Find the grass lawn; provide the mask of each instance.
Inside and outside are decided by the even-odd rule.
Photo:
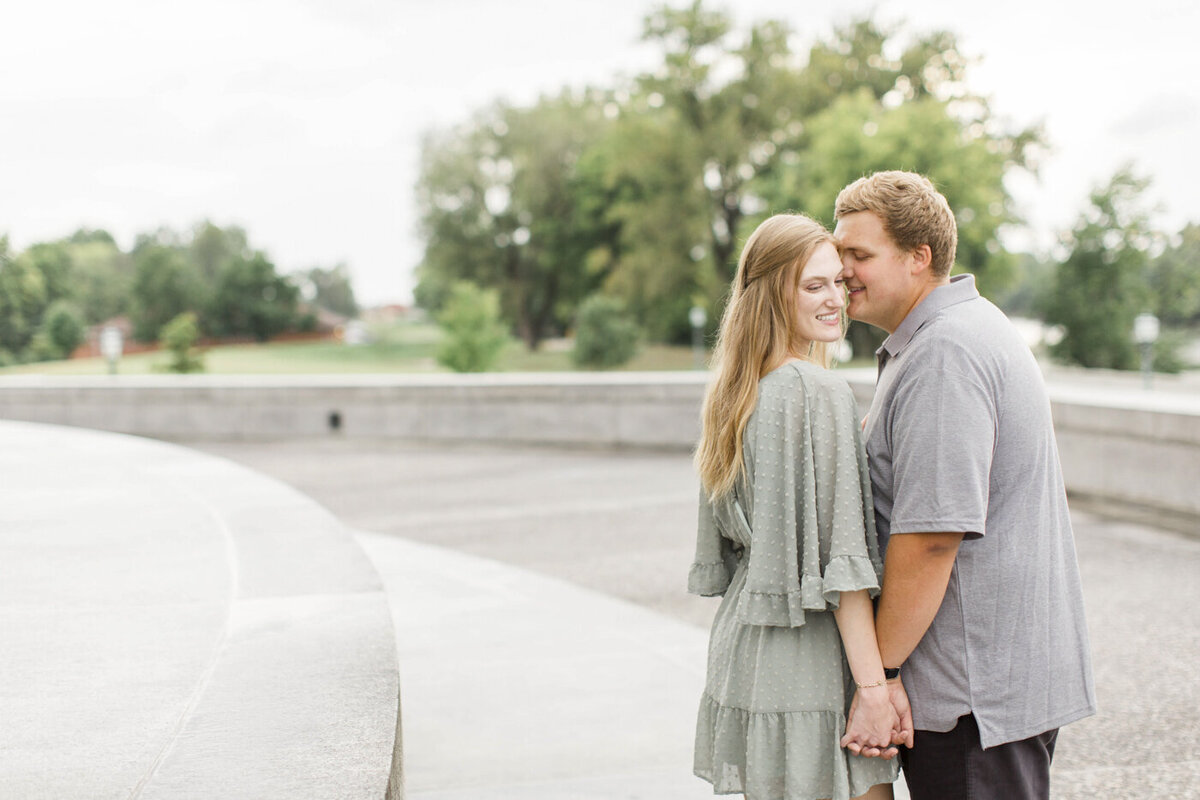
[[[373,342],[361,345],[348,345],[333,341],[228,345],[209,348],[204,351],[205,372],[213,374],[421,373],[449,371],[436,362],[435,355],[440,334],[436,326],[427,324],[404,324],[377,331]],[[570,358],[570,343],[563,340],[548,340],[537,352],[530,352],[519,342],[513,339],[508,345],[495,366],[495,371],[567,371],[575,368]],[[636,356],[620,370],[685,370],[693,368],[693,355],[690,347],[649,344],[642,346]],[[108,373],[107,362],[99,357],[17,365],[0,369],[0,374],[99,375]],[[117,370],[122,374],[148,374],[162,371],[168,357],[164,351],[123,356]]]

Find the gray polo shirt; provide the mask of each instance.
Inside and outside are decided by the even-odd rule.
[[[891,536],[922,532],[964,532],[945,598],[928,631],[902,670],[918,730],[949,731],[963,714],[975,714],[984,748],[1032,736],[1095,713],[1095,701],[1079,574],[1048,399],[1041,373],[1030,351],[1003,313],[976,292],[973,275],[959,275],[924,298],[879,349],[880,373],[865,430],[881,551]]]

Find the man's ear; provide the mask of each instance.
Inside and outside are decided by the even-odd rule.
[[[913,275],[917,275],[929,269],[932,263],[932,255],[931,248],[926,244],[919,245],[910,252],[913,260],[911,270]]]

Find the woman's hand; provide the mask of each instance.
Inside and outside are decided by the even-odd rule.
[[[841,746],[859,755],[891,759],[898,754],[897,748],[893,746],[898,734],[903,728],[903,723],[893,703],[890,687],[886,684],[857,689],[852,702],[846,731],[841,740]],[[911,718],[909,724],[911,731]]]

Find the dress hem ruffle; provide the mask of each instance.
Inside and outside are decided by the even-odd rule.
[[[749,800],[844,800],[864,794],[872,785],[894,782],[898,772],[897,762],[856,756],[840,748],[840,739],[845,727],[845,714],[829,710],[756,712],[720,705],[707,691],[702,698],[698,718],[694,774],[712,784],[715,795],[744,793]]]

